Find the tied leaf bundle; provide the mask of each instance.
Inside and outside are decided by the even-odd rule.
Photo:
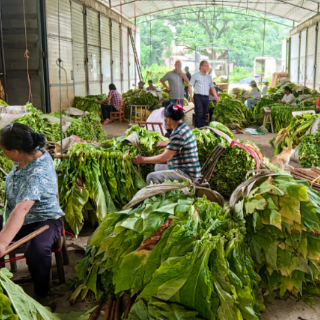
[[[246,222],[247,236],[252,258],[255,262],[255,268],[259,273],[262,279],[261,287],[264,295],[279,296],[285,299],[290,293],[297,299],[302,298],[308,303],[314,306],[313,295],[320,295],[320,292],[315,283],[320,280],[320,239],[319,235],[320,227],[319,194],[310,188],[307,182],[296,182],[290,175],[275,175],[277,176],[265,177],[250,181],[247,186],[249,195],[237,203],[235,212],[240,219],[244,218]]]
[[[30,114],[26,114],[23,116],[15,120],[13,123],[19,123],[24,124],[31,128],[34,132],[38,133],[42,133],[45,134],[47,140],[52,142],[56,142],[60,140],[60,124],[51,122],[45,118],[43,119],[40,117],[43,113],[39,110],[33,107],[34,106],[30,103],[27,104],[27,109]]]
[[[193,129],[192,131],[197,143],[198,153],[200,165],[202,167],[214,149],[218,144],[219,143],[226,147],[228,146],[228,144],[225,139],[213,133],[211,130],[207,129]],[[216,128],[220,130],[222,129]]]
[[[242,222],[235,223],[229,213],[207,199],[184,195],[180,189],[150,198],[130,209],[108,215],[89,240],[86,255],[76,267],[81,284],[71,298],[72,302],[81,293],[83,299],[90,290],[99,298],[105,292],[120,296],[125,292],[132,296],[139,294],[139,300],[133,306],[128,319],[144,319],[160,319],[166,315],[166,319],[175,319],[174,312],[180,312],[180,319],[195,319],[197,314],[204,319],[226,319],[230,320],[247,319],[257,320],[263,307],[258,300],[258,285],[260,278],[253,268],[252,260],[249,255],[244,240],[245,229]]]
[[[0,147],[0,166],[3,171],[8,174],[12,169],[14,164],[12,160],[11,160],[6,156],[4,154],[2,149]],[[0,172],[0,203],[3,204],[4,204],[5,200],[5,187],[4,174],[1,170]]]
[[[87,111],[94,114],[98,119],[102,119],[101,107],[98,103],[97,105],[97,101],[99,101],[96,96],[92,97],[84,97],[76,96],[74,99],[73,107],[79,109],[83,111]],[[103,95],[103,96],[104,99],[99,100],[102,101],[106,99],[106,95]]]
[[[247,174],[250,171],[255,170],[256,166],[255,160],[250,156],[248,152],[240,148],[236,147],[228,147],[223,153],[220,158],[215,168],[213,173],[213,177],[209,183],[212,189],[217,191],[225,196],[230,196],[232,193],[240,184],[248,179]]]
[[[70,136],[75,135],[84,140],[94,141],[96,137],[96,141],[101,142],[107,139],[107,133],[104,131],[100,122],[100,118],[97,118],[93,113],[89,113],[84,117],[78,120],[69,120],[66,122],[72,122],[71,126],[69,127],[67,131],[67,135]]]
[[[291,119],[289,126],[285,128],[280,130],[276,138],[272,139],[270,143],[273,147],[275,146],[274,154],[276,155],[281,153],[284,147],[292,147],[294,148],[299,145],[305,136],[306,133],[313,124],[320,116],[320,115],[306,113],[295,117]]]
[[[135,148],[118,145],[105,149],[94,147],[84,143],[79,143],[72,146],[68,153],[70,157],[69,160],[64,160],[61,166],[62,172],[59,176],[59,189],[61,206],[66,215],[65,219],[77,237],[85,221],[94,226],[102,222],[110,212],[114,212],[130,201],[136,192],[145,186],[145,183],[140,176],[132,162],[132,158],[135,154]]]
[[[222,100],[218,102],[215,108],[213,118],[217,121],[221,123],[226,125],[230,124],[237,125],[243,128],[247,127],[254,122],[253,114],[252,111],[245,107],[243,103],[242,104],[239,100],[232,99],[228,100]]]
[[[299,111],[313,110],[316,108],[312,107],[294,107],[287,105],[280,104],[276,104],[271,106],[271,110],[273,122],[274,129],[275,133],[280,132],[281,129],[286,128],[290,125],[291,125],[291,120],[293,119],[292,112]]]
[[[136,132],[138,136],[140,143],[141,152],[141,156],[149,157],[159,155],[166,149],[157,147],[157,143],[161,141],[168,142],[168,139],[164,137],[158,132],[150,131],[144,128],[142,128],[138,125],[135,125],[126,131],[126,136],[129,136],[132,132]],[[144,181],[149,173],[154,171],[154,164],[141,164],[139,170]]]
[[[158,105],[160,108],[159,101],[159,97],[154,95],[150,92],[142,89],[143,90],[129,90],[124,96],[128,104],[135,105],[145,105],[149,106],[148,110],[154,110]]]
[[[303,168],[311,168],[312,166],[319,167],[320,167],[320,133],[316,133],[318,134],[310,134],[303,138],[299,146],[299,161]]]

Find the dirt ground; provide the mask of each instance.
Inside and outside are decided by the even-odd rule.
[[[88,238],[94,230],[89,228],[84,228],[78,239],[72,239],[69,235],[67,242],[70,263],[65,269],[67,284],[59,286],[57,282],[55,263],[53,261],[53,291],[56,297],[55,300],[57,304],[56,312],[63,313],[73,311],[87,311],[98,303],[93,301],[77,302],[74,306],[70,306],[68,300],[72,292],[68,287],[76,275],[75,266],[80,259],[84,256],[84,251]],[[266,311],[263,313],[262,320],[316,320],[320,319],[320,299],[316,299],[316,307],[313,309],[304,303],[294,301],[289,299],[286,301],[276,300],[266,306]],[[276,134],[268,133],[264,135],[259,135],[241,134],[235,135],[235,139],[247,139],[255,142],[260,149],[263,155],[271,159],[273,155],[273,152],[269,142]],[[108,134],[108,138],[122,136],[128,128],[128,124],[115,122],[102,127]],[[18,271],[12,280],[20,279],[29,276],[25,260],[20,260],[18,263]],[[29,283],[22,285],[24,290],[32,296],[33,294],[33,285]],[[192,111],[187,114],[186,122],[192,127],[191,118]],[[300,166],[295,163],[289,163],[294,167]],[[98,319],[103,320],[103,311]],[[192,105],[185,108],[188,110],[192,109]],[[102,309],[104,311],[105,305]]]

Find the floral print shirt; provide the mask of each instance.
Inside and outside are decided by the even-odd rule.
[[[6,178],[6,195],[7,201],[6,220],[10,214],[18,203],[24,201],[31,200],[35,202],[25,218],[24,225],[36,222],[43,221],[50,219],[59,219],[64,214],[59,205],[58,200],[58,190],[56,173],[53,165],[53,161],[50,155],[45,149],[41,149],[43,155],[29,163],[21,169],[17,171],[18,163],[15,163],[13,168]]]

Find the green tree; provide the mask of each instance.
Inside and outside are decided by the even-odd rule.
[[[150,66],[150,58],[152,58],[152,64],[156,64],[160,65],[164,63],[163,56],[170,56],[171,52],[171,44],[174,39],[174,35],[170,27],[165,25],[163,20],[156,20],[151,22],[151,48],[150,45],[150,23],[147,18],[143,18],[138,21],[139,22],[141,41],[141,48],[140,52],[141,56],[141,64],[144,66]],[[150,57],[150,50],[152,54]]]
[[[288,24],[284,24],[282,19],[272,18],[256,12],[217,7],[212,7],[206,8],[192,8],[176,10],[169,13],[162,13],[151,18],[153,19],[160,18],[162,26],[172,25],[175,30],[175,41],[177,45],[181,45],[191,50],[201,46],[224,46],[229,48],[230,61],[235,63],[236,66],[249,67],[253,67],[253,62],[255,57],[263,54],[281,57],[282,40],[288,36],[288,32],[292,26]],[[160,28],[158,23],[160,20],[154,20],[151,24],[156,24],[157,34]],[[146,24],[139,25],[145,34]],[[266,17],[266,23],[263,22]]]

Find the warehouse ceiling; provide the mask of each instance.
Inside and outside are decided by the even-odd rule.
[[[239,0],[241,1],[233,0],[176,0],[172,1],[160,0],[98,0],[109,6],[111,2],[111,8],[121,13],[129,19],[141,17],[148,15],[156,14],[163,11],[168,11],[182,8],[199,7],[210,7],[216,5],[216,6],[251,10],[265,13],[284,18],[298,22],[301,22],[314,15],[318,12],[320,0]]]

